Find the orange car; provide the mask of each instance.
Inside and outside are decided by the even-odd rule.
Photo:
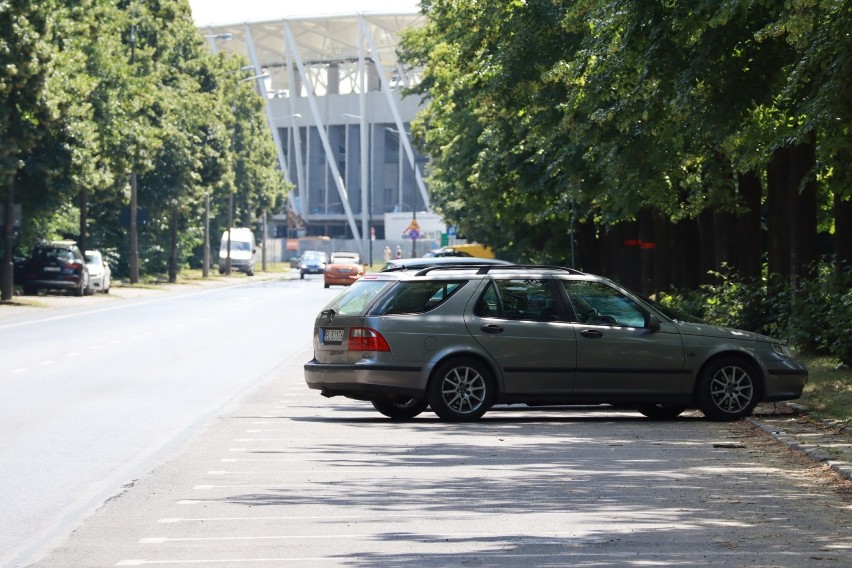
[[[338,252],[332,253],[330,261],[324,268],[324,287],[327,288],[332,285],[339,285],[348,286],[364,275],[364,267],[360,263],[360,258],[357,253],[349,252]]]

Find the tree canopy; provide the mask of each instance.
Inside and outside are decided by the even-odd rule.
[[[849,152],[852,5],[838,0],[791,0],[787,2],[598,0],[423,0],[426,26],[406,33],[400,50],[405,63],[423,68],[423,81],[410,92],[425,101],[412,129],[431,162],[429,181],[433,206],[469,238],[488,243],[509,257],[521,260],[570,262],[576,244],[580,266],[617,274],[619,268],[605,263],[639,261],[626,245],[648,245],[635,254],[655,254],[655,283],[640,283],[645,289],[697,284],[673,269],[687,252],[676,249],[689,244],[693,259],[705,257],[701,269],[718,269],[725,262],[749,270],[767,254],[771,268],[782,273],[800,273],[820,254],[817,231],[834,237],[837,252],[849,263]],[[768,239],[778,245],[768,249],[760,243]],[[753,258],[738,258],[746,248]]]
[[[11,295],[11,271],[13,244],[25,249],[40,239],[72,238],[82,245],[103,248],[112,257],[117,275],[128,273],[128,212],[132,177],[138,181],[141,264],[144,272],[163,272],[199,262],[203,236],[202,217],[207,196],[211,199],[214,228],[225,229],[229,196],[237,197],[240,221],[247,224],[259,218],[262,212],[280,206],[289,188],[279,173],[274,145],[263,116],[263,101],[246,78],[258,74],[240,57],[210,54],[193,23],[188,0],[48,0],[41,2],[16,0],[0,3],[0,56],[3,65],[0,86],[0,125],[4,136],[0,154],[0,190],[7,212],[20,203],[23,219],[21,235],[13,234],[11,223],[5,223],[3,300]]]

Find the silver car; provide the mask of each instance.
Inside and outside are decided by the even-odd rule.
[[[753,333],[713,326],[678,315],[636,295],[606,279],[558,267],[481,265],[469,268],[431,267],[417,272],[401,271],[366,275],[328,304],[315,319],[313,359],[304,365],[307,385],[328,397],[342,396],[371,402],[379,412],[393,419],[410,419],[429,408],[445,421],[476,420],[495,404],[557,405],[578,404],[630,405],[649,418],[672,419],[688,408],[698,408],[711,420],[734,420],[749,415],[758,402],[800,398],[808,372],[781,341]]]

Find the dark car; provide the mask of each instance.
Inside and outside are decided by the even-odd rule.
[[[22,288],[25,295],[34,295],[40,290],[69,290],[78,296],[89,295],[93,293],[87,265],[85,259],[76,244],[72,241],[55,241],[40,244],[35,247],[30,258],[24,264],[21,277]]]
[[[305,274],[324,274],[325,267],[328,262],[328,258],[325,252],[319,251],[305,251],[302,255],[300,261],[300,278],[304,279]]]
[[[444,248],[435,249],[430,251],[423,255],[425,257],[473,257],[473,255],[469,253],[464,251],[458,250],[452,247],[442,247]]]
[[[436,266],[462,265],[466,266],[471,265],[509,265],[509,262],[497,259],[479,258],[467,256],[433,256],[431,257],[409,258],[393,259],[389,261],[382,267],[381,272],[404,271],[414,271]]]

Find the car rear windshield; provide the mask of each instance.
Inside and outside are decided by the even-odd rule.
[[[354,283],[325,307],[323,311],[333,310],[336,315],[348,316],[357,315],[362,315],[378,295],[394,283],[390,281],[368,280],[362,279]]]
[[[407,314],[413,314],[422,313],[433,309],[444,303],[465,284],[468,280],[433,280],[435,281],[402,282],[398,283],[391,293],[371,312],[376,315]]]

